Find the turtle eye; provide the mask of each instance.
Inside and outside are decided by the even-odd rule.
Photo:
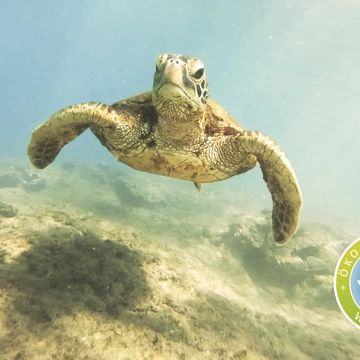
[[[197,70],[193,76],[197,79],[199,79],[203,76],[204,72],[204,68],[201,68]]]

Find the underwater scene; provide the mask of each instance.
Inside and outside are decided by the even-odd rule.
[[[360,237],[360,129],[359,112],[360,90],[360,0],[207,1],[159,1],[87,0],[54,2],[17,0],[0,4],[0,36],[3,50],[0,59],[0,360],[214,359],[251,360],[360,360],[360,242],[354,241]],[[349,291],[351,300],[344,299],[341,291]],[[355,311],[353,320],[346,306]]]

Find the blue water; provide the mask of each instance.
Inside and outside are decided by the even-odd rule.
[[[275,139],[288,155],[297,173],[304,195],[304,219],[328,223],[334,226],[346,227],[356,234],[360,233],[360,188],[358,182],[360,171],[360,130],[359,111],[360,89],[360,2],[355,0],[255,1],[122,1],[116,0],[94,1],[88,0],[52,2],[41,0],[34,2],[20,0],[0,2],[0,39],[1,45],[0,68],[1,93],[0,100],[0,156],[24,158],[31,130],[58,109],[73,103],[91,100],[111,102],[151,88],[156,54],[163,52],[174,52],[197,56],[203,60],[207,68],[211,95],[238,119],[245,128],[261,131]],[[84,134],[61,153],[59,160],[92,162],[104,160],[116,165],[112,157],[91,134]],[[228,187],[253,192],[261,206],[271,207],[270,197],[258,169],[215,186]]]

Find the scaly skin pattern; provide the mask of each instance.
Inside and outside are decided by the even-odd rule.
[[[191,181],[197,184],[219,181],[250,170],[259,163],[273,200],[273,231],[275,242],[279,245],[284,244],[295,232],[298,225],[302,200],[300,188],[291,165],[284,154],[273,141],[261,133],[243,130],[223,108],[212,100],[207,98],[206,86],[198,91],[192,83],[187,84],[189,91],[183,96],[182,87],[169,82],[181,82],[184,77],[190,76],[191,69],[183,69],[189,58],[184,58],[182,63],[180,57],[167,55],[158,63],[153,90],[109,105],[92,102],[70,106],[56,113],[34,130],[28,149],[30,159],[35,167],[43,169],[52,162],[64,146],[89,128],[107,149],[120,161],[135,169],[160,175]],[[191,64],[196,69],[200,68],[196,58]],[[191,101],[199,93],[202,97]],[[179,75],[180,68],[183,74]]]
[[[254,156],[244,153],[240,157],[234,152],[235,146],[224,137],[223,132],[240,133],[240,129],[230,128],[229,124],[225,122],[216,127],[213,126],[210,134],[203,133],[195,139],[186,139],[186,145],[170,140],[170,134],[166,137],[162,138],[163,133],[157,134],[157,115],[152,105],[151,91],[119,102],[110,106],[100,103],[87,103],[70,106],[56,113],[47,121],[33,132],[28,151],[32,163],[39,168],[43,168],[53,161],[64,145],[70,142],[88,128],[96,135],[104,146],[120,161],[136,169],[152,173],[200,183],[212,182],[225,179],[236,174],[241,173],[255,166],[257,160]],[[210,108],[207,115],[215,117]],[[206,122],[205,126],[208,132],[209,126]]]

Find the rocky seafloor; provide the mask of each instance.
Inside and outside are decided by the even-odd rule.
[[[0,163],[0,359],[223,359],[348,360],[360,358],[360,333],[343,316],[337,307],[332,288],[332,278],[337,259],[352,237],[319,224],[304,223],[287,246],[279,248],[272,243],[269,210],[258,213],[244,213],[237,207],[233,191],[202,190],[199,195],[191,184],[152,176],[133,171],[127,172],[101,164],[88,166],[69,164],[53,165],[43,172],[35,171],[22,162],[2,159]]]

